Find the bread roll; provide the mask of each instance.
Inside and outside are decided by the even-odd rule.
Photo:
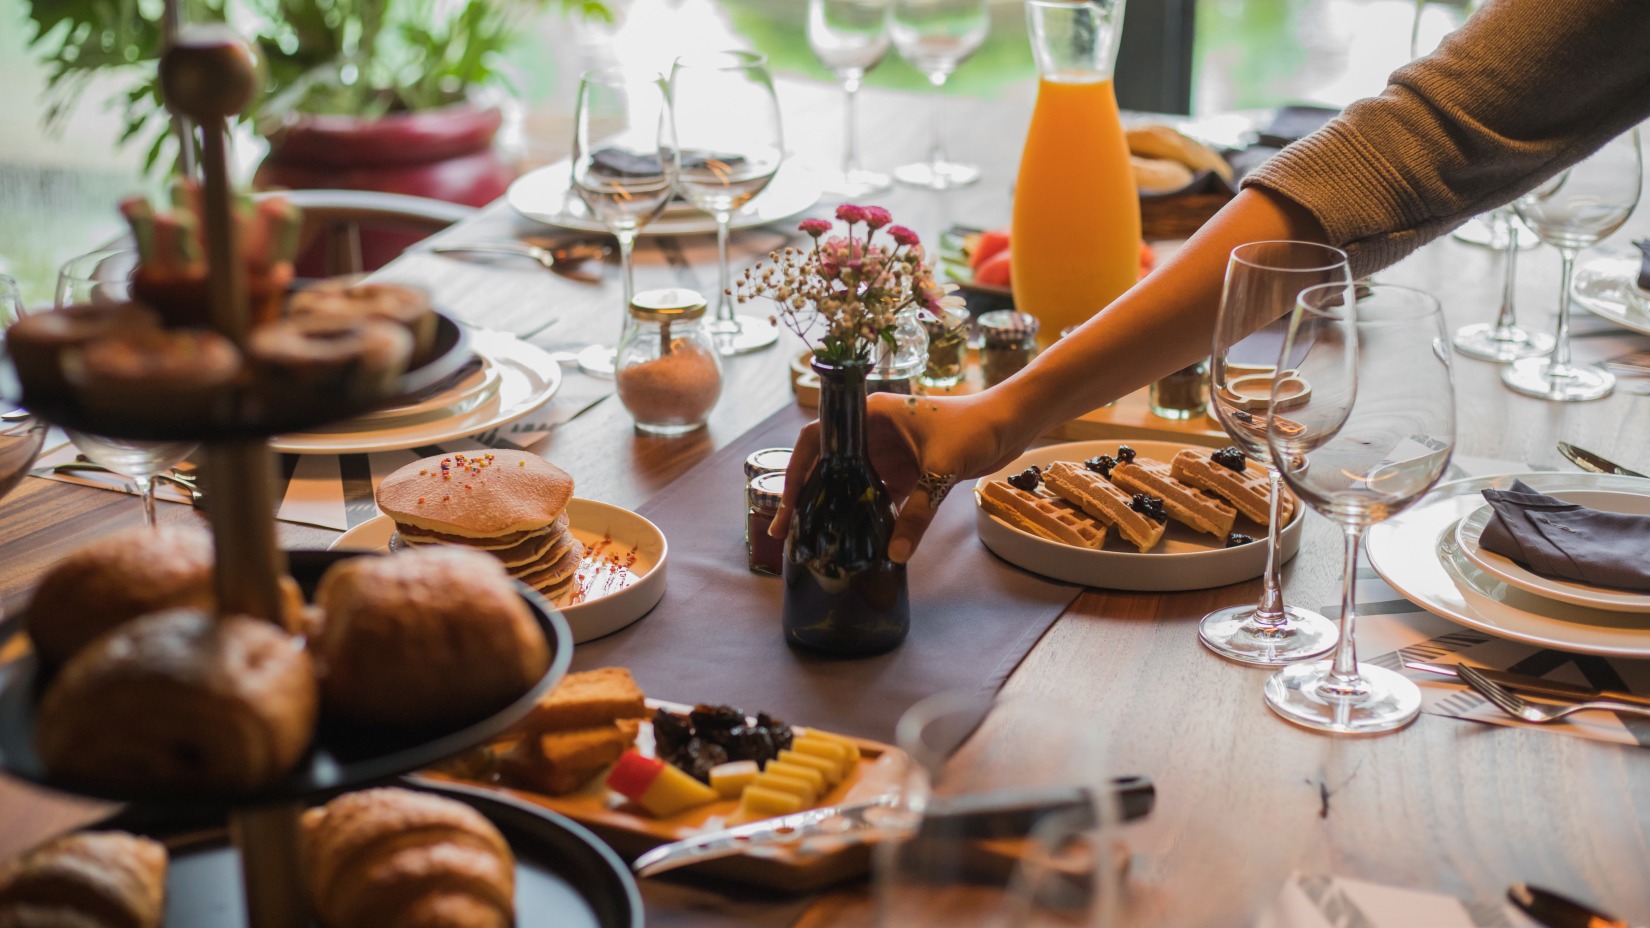
[[[1194,176],[1191,170],[1180,163],[1165,159],[1145,158],[1132,154],[1130,158],[1137,188],[1143,193],[1164,193],[1182,189],[1192,183]]]
[[[1180,163],[1194,171],[1212,170],[1230,184],[1234,178],[1232,168],[1218,153],[1208,146],[1164,125],[1147,125],[1129,129],[1126,133],[1127,143],[1131,153],[1140,157],[1164,159]]]
[[[514,859],[506,840],[486,818],[463,803],[426,793],[397,789],[378,789],[346,794],[303,815],[303,826],[311,905],[318,920],[327,928],[506,928],[513,924]]]
[[[207,529],[193,525],[165,525],[152,528],[136,527],[105,536],[72,552],[48,571],[37,586],[24,615],[24,623],[37,652],[49,665],[61,665],[96,637],[138,616],[171,608],[213,608],[213,541]]]
[[[467,722],[503,707],[529,689],[547,671],[550,649],[534,617],[498,561],[485,553],[465,548],[438,546],[388,555],[355,557],[334,565],[322,578],[315,600],[323,614],[322,630],[311,646],[321,666],[323,702],[329,715],[359,723],[407,727],[443,726]]]
[[[120,832],[88,832],[59,837],[0,867],[0,928],[159,928],[163,912],[167,854],[161,843]]]
[[[265,788],[289,773],[305,753],[313,733],[318,708],[313,667],[300,642],[270,623],[241,616],[218,618],[197,610],[174,610],[139,618],[100,638],[76,655],[51,683],[41,702],[35,735],[39,753],[49,773],[68,782],[121,792],[182,792],[195,790],[220,794],[245,794]]]

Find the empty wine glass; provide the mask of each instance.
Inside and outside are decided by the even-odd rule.
[[[20,410],[10,410],[0,417],[0,498],[5,497],[18,485],[34,464],[42,448],[48,428],[45,422]],[[0,352],[4,347],[4,330],[23,315],[23,307],[17,282],[9,276],[0,275]],[[4,604],[0,602],[0,620],[5,618]]]
[[[156,525],[154,477],[182,462],[196,449],[196,443],[141,441],[113,438],[65,428],[66,435],[88,459],[112,472],[130,478],[142,501],[145,526]],[[137,253],[131,249],[109,249],[83,255],[66,262],[60,270],[56,292],[58,307],[79,303],[121,302],[129,297],[129,275],[137,262]]]
[[[602,221],[618,240],[624,301],[620,308],[620,331],[612,344],[593,344],[578,354],[579,367],[586,373],[600,377],[613,377],[616,346],[629,324],[628,307],[634,295],[632,256],[638,231],[659,215],[671,197],[673,173],[666,92],[662,76],[614,67],[589,70],[580,77],[572,155],[572,186],[593,216]]]
[[[1329,246],[1305,242],[1277,241],[1249,243],[1233,250],[1228,265],[1211,353],[1210,400],[1219,422],[1250,459],[1246,467],[1258,465],[1266,468],[1270,493],[1267,560],[1259,603],[1229,606],[1207,614],[1199,624],[1199,638],[1206,647],[1220,655],[1243,663],[1270,666],[1313,658],[1332,649],[1336,638],[1335,626],[1319,613],[1283,604],[1280,572],[1283,485],[1266,440],[1266,408],[1277,372],[1276,361],[1295,302],[1302,291],[1324,283],[1350,284],[1351,275],[1346,253]]]
[[[1408,507],[1434,486],[1449,464],[1455,435],[1452,371],[1442,316],[1437,301],[1422,291],[1397,286],[1329,284],[1302,292],[1277,364],[1294,368],[1312,390],[1304,403],[1279,411],[1279,400],[1287,395],[1281,380],[1274,388],[1267,439],[1289,488],[1321,514],[1341,524],[1345,534],[1341,630],[1332,660],[1291,665],[1275,673],[1265,684],[1265,701],[1279,716],[1305,727],[1337,734],[1370,734],[1394,730],[1414,720],[1421,706],[1419,687],[1399,673],[1357,661],[1355,584],[1361,540],[1366,529]]]
[[[931,144],[929,161],[898,166],[894,173],[897,180],[910,185],[932,189],[946,189],[974,183],[980,177],[980,169],[974,165],[949,161],[944,150],[942,116],[943,88],[950,74],[983,44],[989,29],[989,18],[985,0],[894,0],[890,30],[893,42],[901,57],[926,76],[935,90],[931,113]]]
[[[1517,393],[1554,401],[1579,401],[1601,398],[1613,391],[1615,376],[1600,365],[1574,363],[1571,359],[1569,336],[1573,270],[1577,253],[1614,233],[1629,218],[1640,196],[1642,163],[1638,130],[1633,129],[1604,145],[1600,150],[1515,201],[1516,213],[1541,239],[1559,250],[1562,262],[1560,302],[1554,348],[1549,356],[1525,358],[1512,363],[1502,370],[1502,382]]]
[[[669,81],[676,188],[691,205],[714,216],[717,227],[719,278],[716,314],[709,326],[721,354],[745,353],[776,343],[779,330],[768,320],[735,314],[731,291],[728,240],[732,215],[766,188],[783,160],[783,141],[779,110],[765,56],[751,52],[723,51],[677,57]]]
[[[826,192],[848,199],[887,190],[892,185],[889,175],[864,169],[860,162],[855,104],[865,74],[883,60],[889,47],[887,31],[889,0],[809,0],[807,30],[809,45],[818,60],[838,77],[844,91],[844,143],[841,167],[825,184]]]
[[[1482,360],[1505,362],[1547,353],[1553,348],[1552,336],[1530,332],[1517,325],[1515,311],[1516,279],[1516,258],[1520,249],[1519,238],[1524,228],[1511,206],[1503,206],[1488,214],[1488,225],[1494,235],[1495,247],[1503,253],[1504,275],[1500,310],[1495,322],[1468,325],[1457,330],[1452,340],[1454,347],[1465,356]]]

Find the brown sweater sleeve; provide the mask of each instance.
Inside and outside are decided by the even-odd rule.
[[[1650,0],[1491,0],[1433,54],[1395,71],[1382,95],[1356,102],[1318,132],[1284,149],[1243,180],[1281,194],[1313,212],[1334,243],[1347,249],[1360,276],[1389,265],[1478,213],[1512,200],[1650,115]]]

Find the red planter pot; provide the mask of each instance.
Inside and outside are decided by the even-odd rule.
[[[480,207],[502,196],[513,176],[492,145],[503,118],[497,107],[463,103],[433,110],[388,115],[372,119],[349,116],[302,116],[268,136],[271,149],[254,175],[257,188],[372,190],[431,198]],[[373,230],[362,235],[363,258],[368,269],[381,266],[418,238],[407,233]],[[299,261],[299,275],[316,276],[321,272],[307,261]]]

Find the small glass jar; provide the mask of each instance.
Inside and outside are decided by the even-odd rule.
[[[981,368],[986,387],[992,386],[1005,380],[1029,364],[1036,353],[1036,336],[1039,326],[1038,320],[1031,315],[1013,310],[998,310],[982,314],[978,320],[981,333]]]
[[[744,476],[747,481],[766,473],[783,472],[788,468],[793,449],[788,447],[762,449],[748,455],[743,464]]]
[[[785,539],[770,537],[769,531],[782,501],[786,475],[782,470],[758,475],[747,482],[746,543],[749,570],[756,573],[771,576],[782,576]]]
[[[1210,373],[1209,360],[1205,358],[1153,383],[1149,391],[1149,405],[1151,413],[1162,418],[1177,420],[1191,419],[1206,412],[1209,399]]]
[[[634,417],[637,430],[659,435],[680,435],[703,427],[721,392],[722,371],[715,343],[702,322],[707,304],[704,297],[691,289],[673,288],[636,293],[629,308],[630,325],[622,337],[615,360],[615,386],[621,401]]]
[[[927,364],[920,380],[925,387],[943,389],[955,386],[965,378],[969,314],[962,309],[944,308],[932,319],[924,320],[923,324],[928,334]]]
[[[916,310],[912,308],[901,313],[895,318],[894,347],[880,346],[867,377],[867,392],[884,392],[908,395],[914,393],[915,384],[925,368],[928,349],[928,335]]]

